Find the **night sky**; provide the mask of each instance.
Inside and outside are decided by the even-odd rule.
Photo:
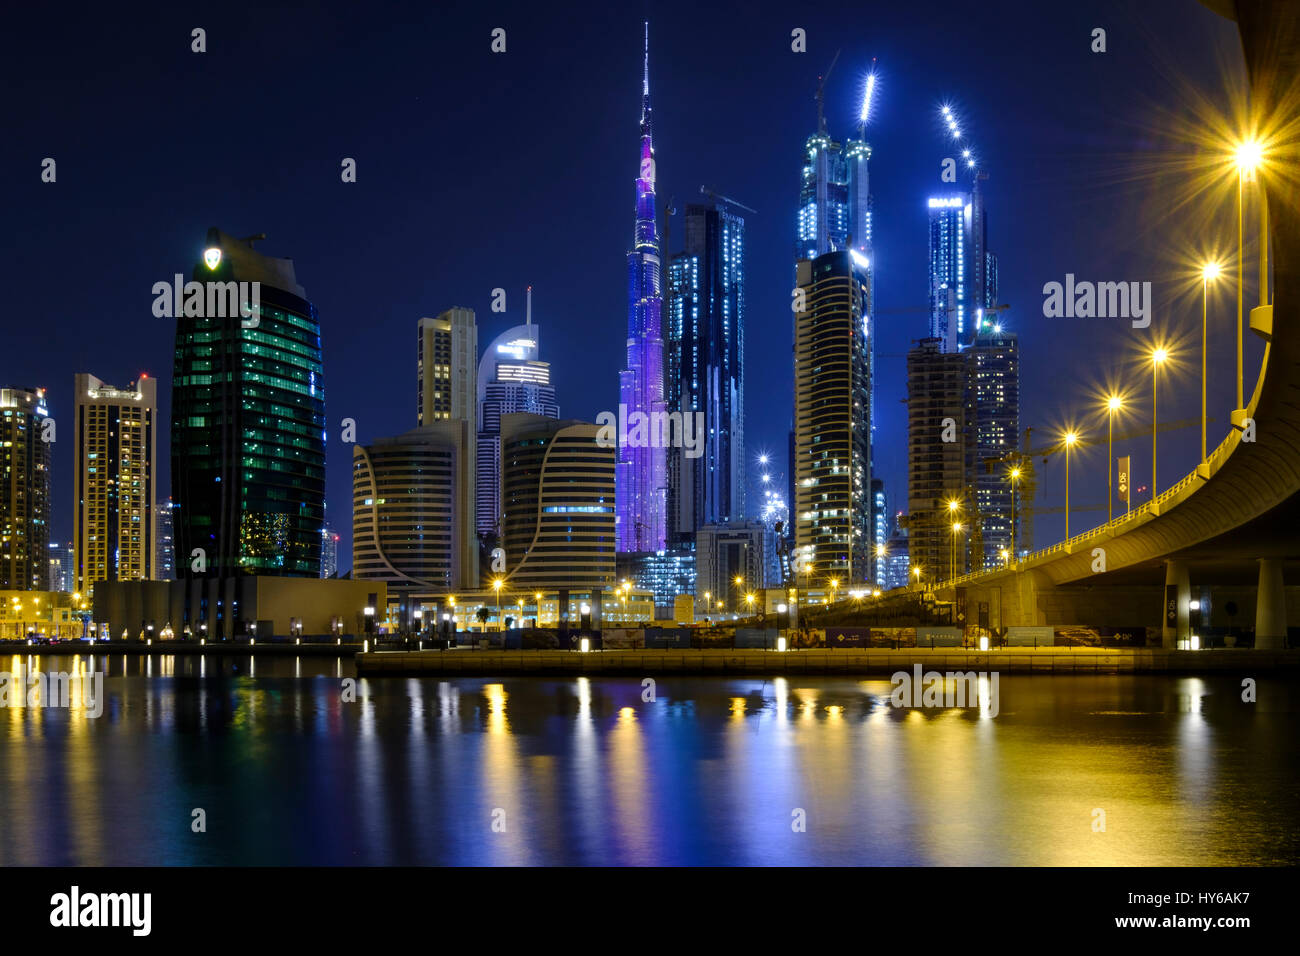
[[[1153,335],[1181,337],[1179,391],[1161,392],[1160,420],[1196,416],[1200,286],[1182,275],[1197,248],[1229,249],[1232,207],[1215,195],[1215,233],[1171,200],[1185,184],[1157,171],[1172,148],[1167,128],[1194,93],[1225,109],[1243,74],[1234,26],[1193,1],[858,4],[711,3],[587,4],[165,4],[151,10],[30,4],[5,12],[0,44],[3,99],[4,327],[0,385],[44,386],[60,431],[54,457],[53,539],[69,540],[72,528],[72,375],[83,370],[121,387],[143,371],[161,378],[160,499],[169,493],[167,428],[174,325],[151,315],[152,284],[193,268],[210,225],[237,236],[266,232],[262,252],[295,259],[298,279],[320,312],[325,360],[329,521],[341,534],[340,569],[350,568],[351,448],[340,441],[340,419],[355,417],[361,442],[415,426],[416,321],[458,304],[478,312],[480,346],[522,318],[527,284],[564,416],[588,419],[616,406],[626,337],[626,255],[631,241],[637,164],[642,16],[650,18],[652,92],[660,201],[694,202],[703,183],[756,209],[747,222],[746,428],[749,453],[772,452],[781,484],[791,411],[791,303],[793,227],[803,143],[814,130],[816,77],[842,49],[827,89],[828,130],[837,140],[850,136],[871,57],[878,57],[879,85],[871,126],[878,304],[876,464],[896,509],[906,506],[905,350],[927,332],[927,195],[940,189],[940,159],[954,154],[937,119],[940,103],[951,103],[988,174],[989,247],[1000,256],[1001,299],[1022,342],[1022,421],[1043,445],[1068,421],[1093,430],[1101,420],[1089,398],[1109,377],[1135,388],[1131,426],[1150,421],[1150,373],[1135,363]],[[1152,280],[1157,309],[1149,331],[1120,319],[1044,319],[1042,285],[1071,273],[1093,281]],[[1231,396],[1232,305],[1226,283],[1212,306],[1211,448],[1223,437]],[[1071,471],[1073,503],[1105,503],[1105,450],[1084,451]],[[1194,427],[1161,436],[1161,486],[1192,470],[1199,438]],[[1040,507],[1063,503],[1059,457],[1041,474]],[[1129,442],[1138,485],[1150,480],[1149,437]],[[1037,544],[1060,537],[1061,517],[1039,520]],[[489,52],[492,28],[507,29],[507,53]],[[807,29],[808,53],[790,52],[792,28]],[[340,182],[342,158],[357,159],[358,183]],[[507,289],[509,313],[490,312],[493,288]],[[1090,53],[1091,30],[1107,29],[1107,53]],[[57,159],[57,183],[40,182],[42,158]],[[191,28],[207,30],[207,53],[191,53]],[[1076,516],[1072,531],[1105,519],[1097,512]],[[1257,371],[1259,350],[1251,346],[1247,392]]]

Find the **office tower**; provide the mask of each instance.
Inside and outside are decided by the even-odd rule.
[[[177,577],[175,573],[174,506],[170,496],[167,501],[157,505],[156,537],[157,543],[155,562],[155,580],[173,580]]]
[[[686,415],[701,413],[702,441],[696,450],[678,446],[669,450],[668,535],[673,544],[689,539],[700,525],[745,519],[744,384],[744,219],[717,205],[689,204],[684,215],[685,249],[670,262],[666,393],[668,410]]]
[[[616,555],[616,583],[621,586],[630,582],[633,588],[651,591],[657,617],[665,618],[671,616],[677,597],[682,595],[691,596],[695,594],[696,568],[696,556],[694,546],[641,554],[623,553]]]
[[[477,451],[476,527],[479,535],[492,536],[497,535],[500,516],[500,419],[503,414],[525,413],[558,419],[559,409],[548,363],[539,360],[539,328],[531,322],[531,286],[527,292],[526,323],[506,330],[489,344],[478,366],[477,383]]]
[[[969,434],[967,422],[968,366],[965,354],[945,351],[943,341],[929,337],[908,353],[908,534],[911,565],[920,568],[925,584],[951,577],[955,565],[957,575],[965,572],[965,536],[970,532],[972,507],[967,494],[967,471]],[[956,562],[952,556],[953,523],[964,526],[957,534]]]
[[[338,571],[338,549],[340,537],[331,527],[327,526],[321,530],[321,569],[320,574],[321,578],[331,578],[336,576]]]
[[[761,594],[751,606],[745,599],[746,594],[759,594],[764,588],[778,584],[769,577],[770,569],[775,560],[775,542],[771,530],[761,522],[742,522],[734,524],[703,525],[696,534],[696,561],[695,594],[701,608],[708,607],[715,615],[720,611],[743,614],[750,609],[763,610]]]
[[[215,285],[237,281],[259,291],[252,315],[178,315],[172,399],[171,444],[172,496],[179,520],[175,523],[177,571],[182,577],[222,577],[241,574],[319,577],[319,531],[324,522],[325,420],[320,328],[317,312],[296,280],[293,260],[265,256],[252,247],[257,237],[238,239],[211,228],[203,258],[194,268],[193,281]]]
[[[930,338],[940,341],[944,351],[955,352],[964,341],[968,317],[974,312],[975,304],[972,293],[972,278],[970,274],[971,218],[972,207],[968,193],[956,192],[929,198],[929,268]]]
[[[4,464],[0,478],[0,590],[49,590],[49,549],[51,440],[57,436],[45,402],[44,389],[0,388],[0,463]]]
[[[795,260],[813,259],[828,252],[853,248],[870,258],[872,239],[872,206],[869,184],[869,161],[873,150],[863,139],[850,140],[842,144],[829,138],[819,96],[818,132],[805,142],[796,223]]]
[[[513,591],[612,586],[615,575],[615,449],[598,444],[599,427],[590,423],[524,414],[506,414],[501,418],[502,540],[507,559],[506,586]]]
[[[974,562],[987,568],[1004,564],[1003,550],[1012,548],[1012,488],[1008,473],[1019,453],[1020,413],[1018,338],[1000,323],[985,318],[967,353],[969,393],[967,402],[973,430],[969,447],[973,455],[967,466],[969,475],[967,485],[974,490],[971,549]],[[1016,545],[1022,544],[1017,532]]]
[[[50,572],[49,585],[51,590],[57,591],[70,592],[74,591],[73,551],[71,543],[57,542],[50,542],[48,547]]]
[[[869,339],[872,331],[869,313],[870,289],[864,258],[855,249],[831,253],[797,263],[797,288],[804,306],[795,313],[794,370],[795,410],[794,474],[795,490],[792,519],[795,525],[795,549],[804,586],[821,587],[832,576],[843,586],[867,581],[870,568],[870,434],[872,386]]]
[[[382,438],[353,449],[353,578],[387,581],[389,591],[422,588],[440,591],[478,587],[478,544],[474,529],[474,489],[473,423],[463,420],[444,420],[425,425],[393,438]]]
[[[477,416],[477,329],[473,310],[461,307],[454,307],[433,318],[420,318],[418,325],[417,358],[417,423],[423,425],[448,419],[474,422]]]
[[[97,582],[107,580],[152,580],[156,577],[157,517],[155,475],[157,380],[144,375],[124,389],[112,386],[87,373],[75,375],[74,469],[74,525],[73,546],[76,559],[74,591],[91,592]]]
[[[871,483],[871,572],[870,577],[876,587],[884,588],[886,580],[886,566],[884,562],[890,530],[890,516],[887,504],[887,498],[883,479],[872,478]]]
[[[656,169],[652,137],[648,63],[648,22],[646,26],[642,93],[640,166],[636,186],[636,207],[633,249],[628,252],[628,317],[627,368],[620,373],[620,401],[628,416],[644,415],[651,421],[661,420],[665,412],[664,387],[664,345],[662,329],[659,246],[656,223],[655,194]],[[620,444],[617,471],[617,539],[619,552],[650,552],[664,549],[666,536],[667,450],[660,441],[624,441]]]

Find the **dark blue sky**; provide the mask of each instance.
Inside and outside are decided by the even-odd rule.
[[[1134,3],[676,4],[166,4],[150,10],[29,6],[6,14],[0,49],[6,135],[2,150],[5,314],[0,384],[45,386],[61,431],[55,454],[54,535],[67,540],[72,527],[72,377],[85,370],[120,386],[144,370],[163,379],[163,422],[169,402],[173,326],[151,316],[152,284],[192,268],[210,225],[236,235],[266,232],[265,253],[295,258],[299,280],[321,313],[325,359],[329,519],[344,536],[340,567],[350,567],[350,448],[339,440],[339,420],[355,417],[362,442],[415,425],[415,322],[456,304],[477,310],[482,344],[521,318],[528,283],[566,418],[615,408],[626,333],[626,254],[632,231],[639,109],[641,16],[649,16],[660,198],[684,206],[704,183],[759,210],[747,215],[747,440],[751,452],[772,451],[782,471],[791,400],[791,248],[802,144],[815,127],[815,80],[840,48],[826,98],[831,135],[849,135],[865,71],[878,56],[879,92],[870,128],[878,274],[877,465],[896,508],[905,506],[905,349],[926,332],[927,201],[949,149],[937,120],[939,102],[951,101],[988,172],[989,247],[1000,255],[1001,295],[1024,348],[1022,422],[1047,432],[1072,419],[1088,425],[1086,393],[1121,367],[1149,423],[1150,380],[1132,363],[1153,332],[1186,336],[1182,399],[1162,393],[1160,419],[1198,415],[1194,384],[1200,303],[1175,276],[1179,256],[1206,237],[1188,234],[1171,211],[1175,181],[1138,173],[1163,163],[1165,117],[1192,88],[1225,107],[1242,71],[1234,27],[1191,0]],[[1071,273],[1088,280],[1153,280],[1157,320],[1145,333],[1120,320],[1044,319],[1042,285]],[[1226,291],[1219,302],[1211,408],[1230,408],[1231,305]],[[1091,452],[1072,471],[1073,503],[1105,502],[1105,453]],[[1195,428],[1161,437],[1162,485],[1193,467]],[[1055,459],[1044,475],[1038,505],[1061,504],[1062,479]],[[1133,441],[1135,472],[1149,474],[1149,440]],[[1060,517],[1039,520],[1039,543],[1060,535]],[[208,53],[190,53],[191,28],[206,28]],[[509,314],[490,312],[493,288],[508,290]],[[358,183],[340,183],[342,158],[357,159]],[[39,182],[45,156],[58,160],[58,183]],[[790,52],[792,28],[807,29],[808,53]],[[507,29],[507,53],[490,53],[490,31]],[[1107,29],[1108,52],[1090,53],[1090,32]],[[165,427],[159,441],[164,498],[168,483]]]

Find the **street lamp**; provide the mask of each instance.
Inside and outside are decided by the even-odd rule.
[[[1201,371],[1202,375],[1201,404],[1201,459],[1203,463],[1207,460],[1207,353],[1208,331],[1208,282],[1219,277],[1221,268],[1218,262],[1208,262],[1202,267],[1203,294]]]
[[[956,580],[955,566],[956,542],[958,533],[962,530],[962,524],[959,522],[953,522],[952,527],[952,540],[950,560],[950,580]]]
[[[1236,379],[1236,409],[1244,409],[1243,350],[1244,346],[1243,303],[1244,235],[1244,184],[1256,181],[1256,172],[1263,160],[1263,146],[1256,138],[1250,137],[1237,144],[1234,151],[1234,162],[1238,172],[1237,205],[1238,244],[1237,255],[1237,324]],[[1266,244],[1266,224],[1262,240]],[[1262,273],[1266,276],[1266,265],[1262,265]]]
[[[500,593],[504,583],[501,578],[493,579],[492,586],[495,592],[497,608],[498,624],[502,624],[501,615],[501,604]]]
[[[1070,452],[1078,437],[1074,431],[1069,431],[1064,435],[1065,453],[1065,528],[1064,540],[1069,540],[1069,476]]]
[[[1016,547],[1015,541],[1016,535],[1016,517],[1018,482],[1022,474],[1020,466],[1014,466],[1009,470],[1009,475],[1012,485],[1012,503],[1011,526],[1010,530],[1011,536],[1011,551],[1014,556]]]
[[[831,601],[832,605],[835,601],[836,592],[839,586],[839,582],[838,578],[833,577],[829,579],[829,584],[832,594]]]
[[[1115,414],[1122,408],[1123,402],[1121,396],[1112,393],[1107,400],[1108,422],[1108,522],[1113,520],[1113,492],[1115,465],[1113,453],[1113,427]]]
[[[1152,501],[1154,502],[1157,492],[1156,476],[1157,472],[1157,409],[1158,375],[1159,368],[1169,357],[1168,349],[1163,348],[1155,348],[1152,353],[1153,381],[1153,420],[1152,424],[1153,456]]]
[[[911,571],[916,580],[918,588],[920,588],[922,583],[922,569],[918,566],[913,566]]]

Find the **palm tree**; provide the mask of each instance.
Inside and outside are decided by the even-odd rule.
[[[481,606],[476,613],[476,617],[483,626],[486,631],[486,625],[491,615],[490,609],[485,606]]]

